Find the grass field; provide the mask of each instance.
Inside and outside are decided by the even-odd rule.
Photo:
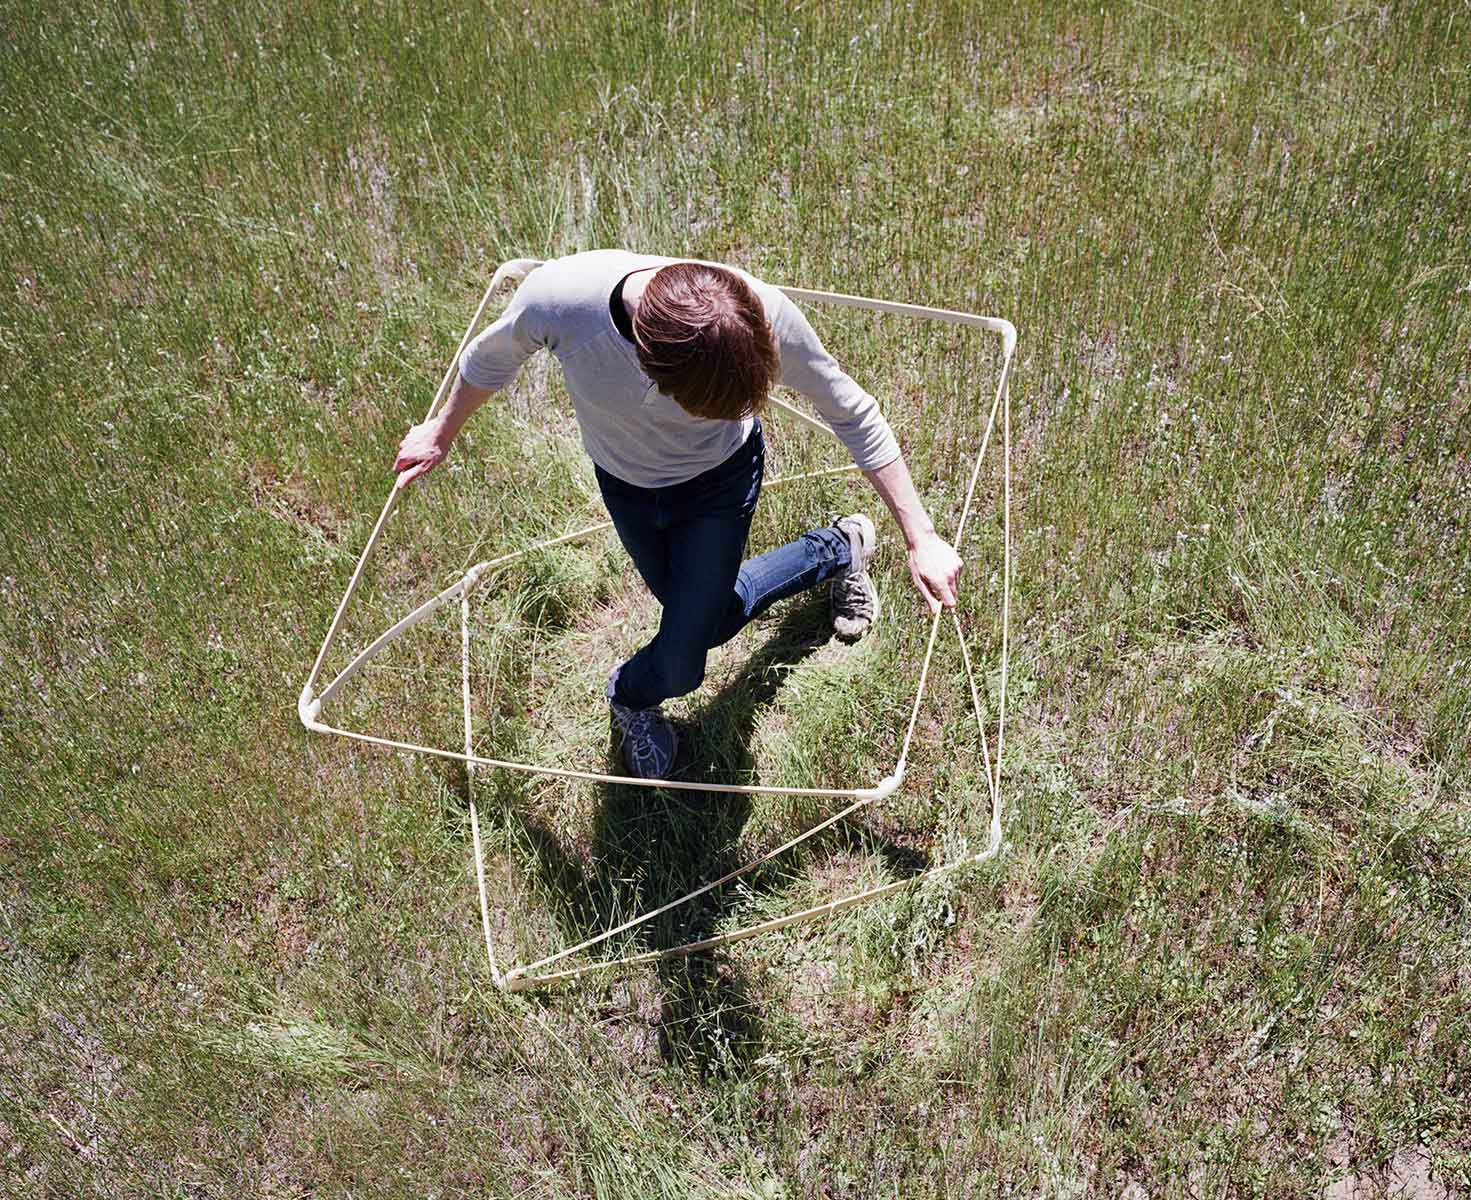
[[[0,1193],[19,1196],[1433,1197],[1471,1193],[1471,8],[1446,4],[695,4],[83,4],[6,7],[0,77]],[[489,986],[475,897],[467,798],[479,801],[496,930],[511,958],[554,950],[812,825],[824,803],[628,791],[461,769],[307,734],[295,698],[386,490],[393,447],[425,407],[495,264],[609,245],[733,261],[769,280],[995,313],[1016,322],[1013,639],[1001,857],[826,922],[562,989],[508,997]],[[682,705],[695,774],[776,784],[868,784],[890,769],[924,625],[892,540],[878,571],[886,617],[856,648],[828,640],[818,602],[780,607],[713,659],[707,687]],[[590,540],[508,572],[475,609],[477,748],[597,767],[609,760],[601,680],[658,618],[610,540]],[[600,516],[557,371],[535,362],[395,518],[348,631],[358,644],[479,557]],[[982,842],[989,813],[954,643],[943,649],[907,786],[887,803],[614,947],[657,948],[915,872]],[[950,529],[998,355],[956,331],[812,309],[813,323],[889,412],[938,525]],[[458,626],[447,620],[394,647],[340,707],[344,723],[458,744]],[[999,630],[999,475],[993,460],[967,544],[963,615],[994,701]],[[826,480],[764,497],[754,536],[762,546],[867,501],[861,483]],[[779,467],[840,463],[838,452],[775,422]]]

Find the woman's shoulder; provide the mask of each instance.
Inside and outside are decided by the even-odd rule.
[[[779,341],[806,341],[813,335],[799,307],[778,287],[740,266],[697,258],[656,255],[611,248],[584,251],[552,259],[535,269],[522,285],[526,301],[533,304],[550,319],[571,320],[584,313],[601,324],[613,288],[631,271],[683,262],[695,263],[728,271],[742,279],[756,294]]]
[[[598,295],[604,304],[612,289],[620,279],[634,270],[677,260],[616,249],[599,249],[579,252],[546,261],[527,277],[527,283],[536,282],[539,291],[563,293],[569,296]]]
[[[580,341],[580,334],[591,334],[605,329],[610,294],[621,278],[647,258],[624,251],[594,250],[547,260],[529,273],[518,289],[514,304],[533,320],[546,327],[551,338],[564,344]]]

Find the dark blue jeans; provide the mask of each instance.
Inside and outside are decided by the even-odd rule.
[[[642,709],[694,690],[703,682],[707,651],[731,639],[741,628],[775,602],[821,583],[850,565],[850,549],[845,535],[831,527],[811,530],[793,542],[743,562],[748,533],[763,479],[764,445],[759,421],[745,443],[724,462],[683,483],[652,489],[636,487],[596,468],[597,481],[621,542],[664,611],[657,636],[622,666],[613,698],[620,704]]]

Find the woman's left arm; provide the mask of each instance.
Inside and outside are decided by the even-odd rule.
[[[916,492],[901,450],[875,399],[846,374],[824,346],[798,306],[774,288],[767,310],[781,358],[781,382],[807,396],[853,457],[895,517],[906,539],[911,577],[933,613],[956,603],[956,582],[963,563],[953,548],[938,535]]]
[[[957,599],[957,582],[963,564],[961,558],[945,539],[939,536],[916,491],[902,454],[881,467],[864,471],[865,475],[890,510],[904,535],[907,547],[909,571],[915,585],[928,604],[932,615],[943,607],[953,607]]]

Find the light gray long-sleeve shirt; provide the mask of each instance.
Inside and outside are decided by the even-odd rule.
[[[614,287],[632,271],[684,260],[601,249],[549,261],[529,274],[501,316],[470,343],[459,361],[460,374],[472,385],[497,391],[509,383],[526,358],[545,347],[560,360],[587,451],[595,463],[626,483],[649,488],[681,483],[726,460],[749,436],[753,420],[726,421],[691,416],[655,387],[641,369],[635,349],[613,325],[609,301]],[[857,385],[827,352],[801,311],[781,290],[731,267],[751,286],[762,303],[780,355],[780,383],[805,395],[863,469],[877,469],[899,457],[899,447],[874,398]]]

